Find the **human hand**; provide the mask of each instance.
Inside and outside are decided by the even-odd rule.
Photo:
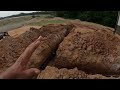
[[[42,37],[40,36],[39,38],[35,40],[32,44],[29,45],[26,49],[17,60],[13,65],[0,75],[0,79],[27,79],[31,78],[35,75],[39,74],[40,72],[40,70],[36,68],[32,68],[28,69],[27,66],[27,64],[30,59],[30,58],[37,47],[40,45]]]

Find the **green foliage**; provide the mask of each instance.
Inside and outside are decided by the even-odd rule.
[[[116,24],[117,16],[117,11],[58,11],[54,12],[54,15],[58,17],[61,17],[73,19],[80,19],[80,20],[92,22],[101,24],[106,26],[113,27],[114,28]]]
[[[32,15],[32,18],[35,18],[35,15]]]
[[[32,22],[27,25],[30,25],[39,26],[51,24],[58,24],[65,23],[67,21],[65,20],[43,20],[36,22]]]

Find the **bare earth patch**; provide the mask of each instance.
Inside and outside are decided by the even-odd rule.
[[[116,34],[114,35],[112,31],[115,29],[96,24],[78,21],[69,21],[71,22],[67,22],[67,24],[51,24],[42,26],[24,26],[20,28],[18,28],[8,32],[11,35],[2,39],[0,42],[0,70],[1,72],[5,70],[13,64],[29,44],[33,42],[37,37],[41,36],[46,37],[46,40],[42,41],[42,44],[36,49],[31,58],[29,64],[28,62],[28,67],[35,67],[39,68],[42,63],[50,56],[52,52],[55,52],[55,57],[48,58],[50,59],[48,60],[52,60],[42,72],[38,75],[38,79],[110,79],[114,79],[114,77],[107,77],[106,75],[110,76],[115,75],[120,75],[120,36]]]
[[[24,33],[27,31],[29,31],[31,27],[38,28],[42,27],[40,26],[24,26],[16,29],[10,30],[12,31],[8,31],[9,35],[15,38]]]

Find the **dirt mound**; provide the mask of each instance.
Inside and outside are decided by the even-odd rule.
[[[56,58],[55,62],[57,67],[60,68],[71,68],[78,67],[78,68],[87,72],[94,73],[111,74],[120,74],[120,41],[119,37],[114,35],[112,31],[104,29],[103,30],[99,29],[92,29],[81,27],[79,27],[74,30],[73,30],[69,33],[67,37],[65,37],[63,42],[59,45],[59,47],[57,51]]]
[[[45,70],[44,70],[38,75],[37,79],[114,79],[112,78],[116,79],[113,77],[108,77],[98,74],[94,75],[86,74],[86,73],[82,71],[77,69],[78,68],[70,69],[64,68],[60,69],[53,67],[47,66]]]
[[[109,27],[98,24],[90,22],[82,21],[74,20],[72,20],[68,22],[68,24],[72,23],[73,25],[79,28],[83,28],[97,30],[101,30],[114,31],[114,29]]]
[[[70,25],[46,25],[48,26],[44,26],[39,29],[31,28],[30,31],[25,32],[25,33],[20,35],[20,36],[15,38],[9,37],[4,38],[0,43],[0,71],[4,71],[5,70],[12,65],[23,52],[28,45],[30,44],[37,38],[41,35],[41,36],[46,37],[46,41],[45,39],[42,43],[33,54],[28,65],[30,67],[39,67],[50,54],[52,52],[57,48],[59,44],[64,38],[64,36],[68,34],[68,33],[72,28],[72,26]]]
[[[55,24],[57,25],[52,24],[44,26],[38,29],[34,28],[30,28],[30,30],[29,30],[15,38],[13,38],[9,36],[5,38],[3,38],[0,42],[0,71],[2,72],[12,65],[18,58],[23,52],[29,44],[30,44],[37,38],[41,35],[42,36],[47,38],[42,42],[42,43],[35,51],[30,59],[30,62],[28,63],[28,67],[34,67],[38,68],[47,60],[54,60],[47,64],[53,67],[48,67],[39,74],[38,79],[68,79],[106,79],[115,78],[113,77],[107,77],[104,75],[115,75],[120,74],[120,36],[116,34],[115,36],[113,33],[114,29],[113,29],[106,27],[93,24],[85,23],[81,23],[81,20],[78,24],[78,22],[71,22],[68,24]],[[56,52],[55,57],[50,57],[52,52]]]
[[[22,27],[8,31],[9,35],[15,38],[18,37],[20,36],[18,35],[22,35],[20,34],[27,32],[25,31],[29,31],[31,26],[24,26]],[[39,29],[41,27],[39,26],[32,26]]]

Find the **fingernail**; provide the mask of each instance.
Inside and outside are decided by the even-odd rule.
[[[35,73],[38,74],[41,72],[38,70],[36,70]]]
[[[40,41],[38,41],[34,44],[40,44]]]
[[[37,39],[39,39],[43,36],[39,36],[39,38]]]

